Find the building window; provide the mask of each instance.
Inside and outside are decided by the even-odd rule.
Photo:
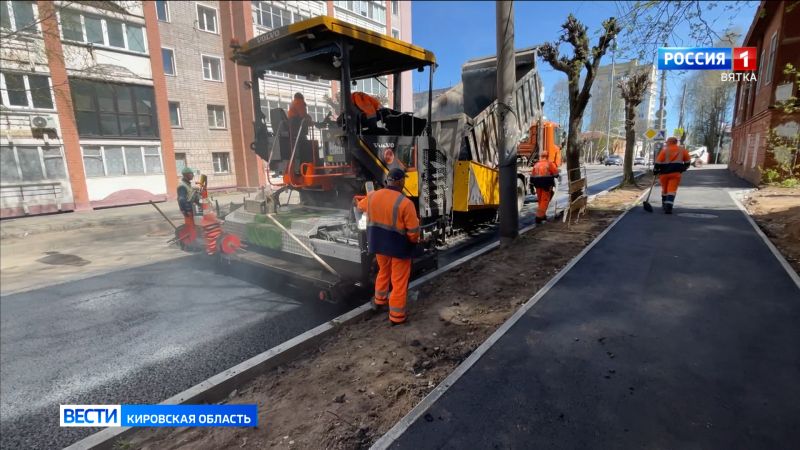
[[[33,1],[8,1],[0,3],[0,28],[9,29],[19,32],[38,33],[37,19]]]
[[[81,13],[73,10],[63,9],[59,12],[62,34],[64,40],[88,43],[94,45],[125,49],[140,53],[146,53],[146,40],[142,26],[123,22],[108,18],[103,18]]]
[[[113,84],[79,79],[70,79],[70,88],[80,137],[93,137],[97,136],[110,137],[136,138],[141,137],[158,138],[158,131],[153,87],[147,86]]]
[[[222,81],[221,58],[217,57],[202,55],[203,77],[204,80],[215,81]]]
[[[212,154],[214,173],[229,173],[229,153],[220,153],[214,152]]]
[[[218,105],[207,105],[208,127],[214,129],[222,129],[226,128],[225,113],[224,106]]]
[[[393,38],[398,39],[400,39],[400,34],[399,30],[393,29],[392,29],[391,33]]]
[[[165,75],[174,76],[176,75],[175,61],[174,50],[167,48],[161,48],[162,56],[163,68]]]
[[[169,7],[168,2],[164,0],[157,0],[156,2],[157,20],[164,22],[170,22]]]
[[[762,50],[761,55],[759,61],[760,61],[760,65],[757,78],[756,85],[756,90],[758,90],[763,81],[765,66],[766,66],[765,62],[766,48],[765,46]]]
[[[766,77],[765,84],[770,84],[772,80],[775,63],[777,47],[777,32],[775,32],[771,38],[769,54],[769,58],[766,70]]]
[[[25,74],[6,72],[0,73],[0,104],[13,108],[15,107],[26,108],[35,108],[53,110],[54,106],[49,77],[42,75]]]
[[[255,22],[260,26],[272,29],[284,26],[307,19],[305,16],[280,8],[265,1],[252,1],[252,8]]]
[[[63,155],[60,147],[44,146],[5,146],[0,146],[0,183],[37,182],[48,180],[66,179],[66,170]]]
[[[378,22],[385,24],[386,20],[386,9],[383,5],[370,1],[353,1],[335,0],[334,5],[350,11]]]
[[[752,149],[751,168],[755,168],[757,163],[759,148],[760,133],[756,133],[752,144]]]
[[[212,33],[217,34],[217,20],[216,9],[201,5],[197,4],[197,19],[198,29]]]
[[[169,108],[170,124],[172,128],[181,128],[182,126],[181,119],[180,104],[177,102],[168,102]]]
[[[358,91],[377,96],[387,96],[388,94],[387,84],[388,80],[386,76],[381,76],[383,77],[357,80],[356,85],[352,90],[353,92]]]
[[[394,16],[398,16],[399,14],[399,1],[397,0],[393,0],[391,1],[392,7],[392,13]]]
[[[161,160],[160,147],[156,146],[124,145],[105,145],[101,146],[83,146],[84,169],[87,177],[121,176],[132,175],[151,175],[163,173]]]
[[[182,170],[187,166],[186,154],[184,153],[175,153],[175,157],[177,173],[181,174]]]

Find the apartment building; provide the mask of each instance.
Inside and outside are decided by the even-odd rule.
[[[0,113],[0,213],[2,217],[70,210],[80,210],[166,199],[176,186],[175,166],[167,124],[158,113],[164,93],[163,75],[151,58],[153,48],[158,48],[158,37],[146,7],[138,2],[81,2],[11,1],[0,4],[0,60],[0,95],[2,102]]]
[[[61,211],[83,211],[95,208],[173,199],[180,170],[188,166],[208,176],[210,189],[256,189],[267,182],[262,161],[251,151],[253,112],[249,70],[231,63],[230,39],[243,42],[266,31],[318,15],[332,16],[404,40],[411,41],[411,2],[391,1],[262,1],[243,2],[211,1],[110,1],[106,2],[22,1],[0,2],[0,167],[0,218]],[[260,109],[266,114],[276,106],[287,108],[295,91],[304,93],[310,114],[319,121],[331,110],[338,91],[338,82],[313,81],[297,76],[270,71],[261,81]],[[381,97],[391,104],[393,80],[385,78],[358,81],[354,88]],[[412,110],[411,73],[402,75],[402,110]]]
[[[758,48],[756,81],[739,81],[737,89],[732,132],[731,154],[728,164],[729,170],[754,184],[760,184],[763,170],[787,162],[777,160],[782,158],[800,162],[798,151],[800,144],[800,113],[787,114],[775,104],[800,97],[796,81],[782,72],[788,63],[800,68],[800,9],[785,1],[762,1],[742,46]],[[794,150],[777,156],[771,147],[778,139]]]
[[[643,139],[643,133],[655,123],[655,115],[657,96],[656,67],[652,64],[639,65],[637,59],[632,61],[610,65],[605,65],[598,68],[594,84],[591,89],[591,107],[587,123],[587,130],[606,132],[609,125],[609,106],[611,111],[611,135],[624,135],[624,124],[625,120],[624,107],[624,100],[621,98],[617,84],[621,78],[638,71],[647,71],[651,82],[641,104],[638,106],[635,129],[637,137]]]

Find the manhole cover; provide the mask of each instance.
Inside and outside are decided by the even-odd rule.
[[[717,216],[712,214],[698,213],[678,213],[677,216],[705,219],[711,219],[719,217]]]
[[[48,255],[37,260],[37,261],[45,264],[56,265],[60,265],[83,266],[91,263],[90,262],[76,255],[66,254],[62,254],[58,252],[44,252]]]

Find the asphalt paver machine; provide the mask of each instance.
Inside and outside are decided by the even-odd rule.
[[[249,263],[316,287],[321,300],[335,300],[350,295],[352,289],[369,288],[375,273],[374,257],[367,247],[364,227],[354,203],[369,190],[383,188],[388,170],[400,167],[407,172],[404,194],[415,203],[420,218],[423,234],[432,237],[420,249],[413,266],[415,274],[437,267],[436,243],[444,236],[452,207],[452,156],[439,151],[430,129],[430,118],[417,118],[410,112],[392,111],[384,116],[378,129],[366,127],[360,113],[350,100],[354,81],[390,75],[393,79],[393,106],[399,108],[402,91],[400,79],[403,72],[429,70],[431,87],[435,63],[434,53],[406,42],[329,17],[316,17],[270,31],[240,45],[234,44],[234,62],[250,68],[255,118],[255,140],[251,147],[266,163],[266,171],[280,174],[282,182],[265,189],[260,197],[227,215],[223,227],[226,232],[240,237],[248,250],[223,256],[223,263],[243,262]],[[293,127],[284,108],[263,109],[261,80],[268,71],[298,75],[310,80],[328,80],[333,82],[336,100],[340,106],[337,119],[329,118],[325,125],[317,124],[319,134],[307,132],[308,122]],[[281,204],[281,193],[296,190],[300,201]]]

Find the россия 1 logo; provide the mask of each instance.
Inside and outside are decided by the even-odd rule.
[[[723,81],[737,81],[741,80],[756,81],[757,59],[757,49],[753,47],[708,47],[704,48],[696,47],[663,47],[658,49],[658,70],[719,70],[729,72],[721,74]]]

